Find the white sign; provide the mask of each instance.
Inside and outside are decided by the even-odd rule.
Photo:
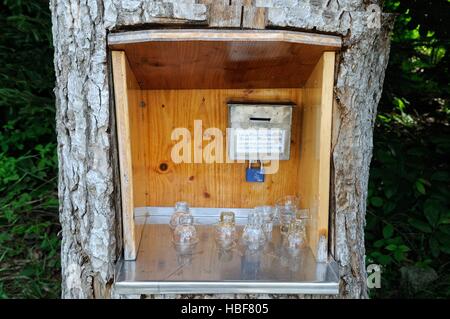
[[[235,128],[236,148],[236,153],[240,155],[259,154],[267,154],[274,155],[283,153],[285,150],[285,141],[286,131],[282,129],[276,128],[266,129],[268,128],[250,129]]]

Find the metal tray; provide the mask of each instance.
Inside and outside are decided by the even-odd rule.
[[[136,261],[119,261],[114,288],[118,294],[206,294],[215,293],[314,294],[338,294],[339,283],[336,263],[332,260],[326,263],[317,263],[310,249],[305,249],[295,256],[288,252],[282,244],[278,226],[274,227],[273,238],[264,248],[256,252],[249,251],[238,242],[231,250],[226,251],[217,246],[214,240],[213,228],[223,210],[235,211],[238,233],[240,235],[249,209],[201,208],[191,209],[195,218],[200,241],[192,250],[178,252],[171,242],[172,231],[167,225],[174,208],[158,207],[147,207],[134,210],[138,230],[142,232]]]

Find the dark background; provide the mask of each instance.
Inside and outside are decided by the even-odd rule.
[[[450,298],[450,190],[449,153],[450,149],[449,106],[449,36],[450,6],[448,0],[387,0],[383,11],[398,13],[392,40],[391,54],[374,134],[374,155],[371,167],[366,233],[367,263],[382,264],[382,288],[369,291],[373,298],[417,297],[434,298]],[[0,5],[0,298],[58,298],[60,294],[59,225],[58,220],[57,169],[55,125],[53,53],[50,14],[47,0],[1,0]]]

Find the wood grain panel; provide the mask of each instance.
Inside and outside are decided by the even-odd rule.
[[[122,215],[124,246],[124,259],[133,261],[136,257],[137,241],[138,239],[135,233],[134,220],[134,208],[135,198],[139,199],[139,190],[135,191],[139,178],[137,181],[133,179],[134,175],[132,162],[141,155],[136,152],[137,148],[132,151],[131,145],[135,138],[131,136],[130,123],[135,121],[134,113],[128,111],[140,100],[141,92],[137,82],[130,68],[124,52],[120,51],[113,51],[112,56],[115,102],[115,106],[118,138],[119,160],[120,176],[122,200]]]
[[[125,51],[130,62],[131,67],[142,89],[216,89],[271,88],[299,88],[303,86],[325,50],[333,50],[332,46],[276,41],[151,41],[153,42],[134,43],[113,46]]]
[[[183,200],[188,201],[192,206],[205,207],[223,207],[248,208],[264,204],[272,204],[280,197],[291,194],[298,194],[302,180],[299,176],[299,169],[301,134],[301,89],[264,89],[254,90],[239,89],[235,90],[143,90],[143,98],[146,114],[141,116],[134,115],[130,117],[132,121],[130,125],[132,140],[138,140],[140,144],[138,152],[133,154],[133,171],[135,178],[135,192],[140,192],[135,201],[135,206],[173,206],[176,201]],[[281,161],[278,174],[266,175],[265,183],[249,183],[245,181],[246,163],[219,163],[205,164],[187,163],[176,164],[171,161],[171,149],[178,142],[171,139],[172,130],[178,127],[187,127],[194,138],[194,120],[202,120],[203,130],[214,127],[222,130],[224,142],[228,120],[227,101],[254,102],[293,102],[297,104],[293,113],[293,128],[291,142],[291,160]],[[133,113],[145,112],[138,106],[130,110]],[[205,148],[209,141],[203,141],[202,144]],[[224,156],[228,152],[224,149]]]
[[[319,247],[319,240],[322,235],[321,245],[326,245],[328,238],[328,227],[329,205],[331,151],[331,131],[333,100],[334,68],[335,52],[325,52],[307,82],[304,92],[303,128],[301,150],[302,158],[300,162],[300,170],[302,173],[303,181],[300,185],[300,192],[302,195],[302,205],[310,209],[313,217],[309,232],[310,247],[317,258],[318,252],[328,251],[326,247]],[[319,256],[321,259],[327,256]]]

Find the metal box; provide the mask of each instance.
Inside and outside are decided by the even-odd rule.
[[[244,104],[228,103],[229,122],[228,139],[228,155],[231,160],[246,160],[255,161],[259,160],[263,161],[268,160],[289,160],[290,154],[291,127],[292,121],[292,109],[295,104]]]

